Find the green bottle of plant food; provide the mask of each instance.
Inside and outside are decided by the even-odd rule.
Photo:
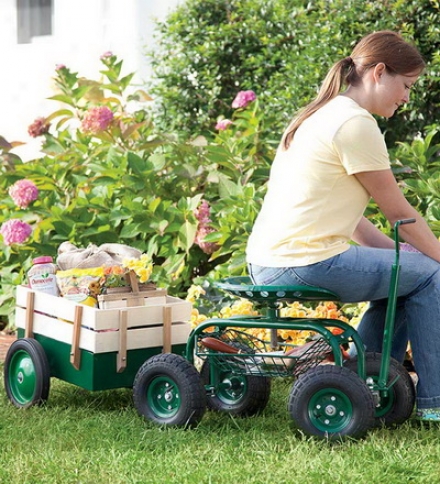
[[[28,272],[28,278],[29,284],[32,289],[56,296],[59,295],[56,279],[56,267],[51,256],[41,256],[33,259],[33,265]]]

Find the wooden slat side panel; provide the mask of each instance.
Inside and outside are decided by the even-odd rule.
[[[119,330],[95,331],[82,326],[80,334],[79,347],[93,353],[102,353],[118,351],[120,343]],[[71,345],[73,337],[73,324],[52,317],[41,313],[34,313],[34,333]],[[133,328],[127,330],[127,350],[134,349],[157,347],[163,347],[163,328],[161,324],[157,326],[142,328]],[[171,330],[171,334],[172,344],[185,344],[191,330],[190,324],[183,322],[173,322]],[[25,325],[26,312],[24,308],[16,307],[16,326],[23,329]],[[130,319],[132,309],[130,309],[128,315]]]
[[[48,315],[55,319],[59,319],[73,323],[75,316],[75,310],[77,303],[58,297],[35,291],[34,310]],[[94,308],[84,305],[83,308],[83,326],[99,331],[115,329],[119,328],[119,308],[109,309],[102,309]],[[130,308],[128,322],[128,327],[135,327],[159,324],[163,324],[163,310],[164,304],[153,305],[149,305]],[[172,321],[189,321],[191,317],[191,312],[192,306],[190,302],[170,296],[165,296],[166,305],[170,305],[172,309]],[[27,295],[30,289],[23,286],[17,286],[16,302],[17,308],[26,308],[26,303]]]
[[[45,314],[34,312],[34,333],[42,335],[67,344],[72,345],[74,325],[68,322],[60,320]],[[95,345],[95,338],[98,333],[95,331],[82,327],[81,330],[79,344],[80,348],[86,349],[92,352]],[[24,328],[26,313],[25,309],[16,306],[16,326],[19,328]]]

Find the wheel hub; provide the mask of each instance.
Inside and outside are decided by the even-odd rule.
[[[239,377],[225,377],[221,382],[219,389],[218,395],[222,400],[227,401],[231,400],[233,401],[237,400],[242,397],[246,390],[245,385],[243,378]]]
[[[336,431],[344,426],[350,417],[351,413],[351,406],[349,401],[343,393],[328,389],[330,390],[323,390],[317,393],[312,400],[314,402],[310,407],[310,416],[315,425],[322,430],[326,429],[332,432]]]
[[[325,409],[325,414],[329,416],[333,416],[335,415],[337,410],[336,409],[333,405],[327,405]]]
[[[168,383],[164,386],[166,387],[165,391],[164,396],[165,401],[168,403],[172,402],[174,398],[178,398],[178,394],[176,394],[175,397],[173,391],[168,387],[170,386]]]
[[[37,377],[35,368],[29,354],[23,351],[18,351],[11,359],[9,375],[9,383],[14,399],[22,405],[24,405],[31,401],[33,397],[37,383]]]
[[[166,377],[158,377],[153,381],[148,390],[147,394],[147,398],[151,407],[153,408],[156,414],[164,418],[170,417],[176,414],[180,406],[180,396],[178,388]]]

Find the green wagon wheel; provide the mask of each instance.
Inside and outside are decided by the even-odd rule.
[[[394,427],[406,421],[411,415],[414,409],[416,394],[413,381],[405,367],[391,357],[387,384],[394,383],[385,397],[380,396],[375,408],[376,426]],[[372,378],[375,383],[378,383],[382,357],[380,353],[370,353],[365,353],[366,372],[366,376]],[[357,373],[357,356],[345,362],[343,366]]]
[[[50,386],[50,369],[44,349],[39,342],[31,338],[23,338],[15,341],[10,347],[5,358],[4,375],[4,383],[6,392],[9,399],[17,408],[26,408],[44,403],[48,398]]]
[[[362,379],[355,373],[342,367],[331,365],[323,365],[310,370],[299,377],[293,385],[288,404],[289,412],[299,428],[312,435],[333,440],[349,436],[355,438],[361,438],[374,424],[374,400],[371,391]]]
[[[249,417],[260,413],[267,407],[271,392],[271,381],[270,377],[235,374],[231,371],[219,369],[218,374],[218,379],[219,383],[215,389],[215,394],[208,397],[207,403],[208,409],[215,411],[224,411],[236,416],[243,417]],[[200,372],[203,384],[210,385],[210,362],[208,358],[203,364]]]
[[[168,353],[153,356],[142,365],[136,374],[133,386],[133,395],[135,407],[140,415],[155,423],[183,427],[191,427],[199,423],[206,410],[206,393],[198,372],[186,359],[176,354]]]

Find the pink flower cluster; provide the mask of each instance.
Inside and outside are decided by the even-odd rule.
[[[202,200],[199,206],[195,211],[194,214],[196,218],[199,222],[199,224],[207,225],[211,222],[210,215],[210,208],[209,204],[206,200]]]
[[[100,56],[100,60],[104,60],[107,59],[111,57],[113,57],[113,53],[111,51],[107,51],[105,52]]]
[[[14,202],[18,207],[22,209],[26,209],[31,202],[35,201],[38,197],[39,192],[35,184],[31,180],[23,179],[16,182],[9,188],[8,192]]]
[[[219,121],[218,121],[215,127],[215,129],[216,129],[220,131],[226,130],[229,126],[233,124],[233,123],[231,120],[227,119],[223,119]]]
[[[50,127],[50,123],[47,123],[46,118],[42,117],[38,117],[28,128],[28,133],[31,137],[36,138],[48,132]]]
[[[15,243],[20,244],[24,242],[28,239],[32,232],[32,227],[28,224],[19,219],[10,219],[2,224],[0,229],[0,233],[3,237],[4,243],[9,246]]]
[[[254,91],[250,90],[245,90],[247,91],[242,91],[238,92],[238,93],[233,101],[231,106],[235,109],[239,108],[243,108],[256,99],[256,95]]]
[[[104,106],[100,106],[98,107],[94,107],[88,110],[83,119],[81,125],[83,131],[95,134],[106,130],[112,122],[114,116],[112,111],[108,107]]]
[[[218,244],[210,242],[205,242],[204,240],[207,235],[215,231],[209,224],[211,223],[210,214],[210,208],[209,203],[205,200],[203,200],[200,205],[195,211],[195,216],[199,222],[195,239],[195,244],[199,246],[203,252],[207,254],[211,254],[215,252],[219,248]]]

